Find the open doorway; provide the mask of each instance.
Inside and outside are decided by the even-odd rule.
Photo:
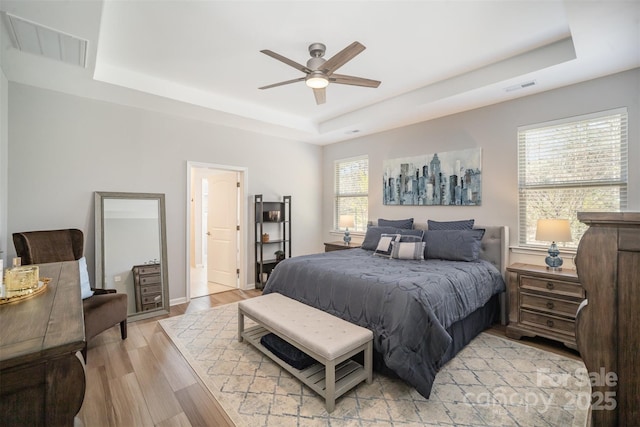
[[[241,225],[245,223],[244,193],[246,174],[246,169],[228,166],[188,162],[189,208],[188,234],[189,238],[187,292],[188,299],[245,287],[246,279],[244,249],[244,231]]]

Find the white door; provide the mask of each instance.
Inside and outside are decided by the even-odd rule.
[[[237,288],[238,280],[238,226],[239,222],[238,215],[238,178],[236,172],[223,172],[214,174],[208,176],[208,204],[207,227],[207,281]]]

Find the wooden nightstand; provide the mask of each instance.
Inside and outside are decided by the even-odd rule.
[[[585,298],[585,292],[580,284],[575,270],[565,269],[558,271],[547,270],[546,266],[539,266],[520,263],[516,263],[507,268],[508,276],[507,288],[509,303],[509,323],[506,329],[506,335],[512,338],[519,339],[523,336],[540,336],[560,341],[570,348],[576,349],[575,319],[579,305]]]
[[[344,241],[337,241],[333,242],[326,242],[324,243],[325,247],[325,252],[327,252],[339,250],[343,250],[356,248],[360,248],[362,246],[358,243],[352,243],[349,245],[345,245]]]

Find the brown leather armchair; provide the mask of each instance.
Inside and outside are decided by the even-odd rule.
[[[51,230],[13,233],[13,239],[16,250],[17,256],[21,257],[22,265],[37,264],[78,260],[83,256],[84,237],[82,231],[77,229],[65,229],[61,230]],[[127,295],[108,289],[93,289],[94,295],[83,300],[83,306],[85,330],[85,346],[82,353],[86,363],[87,357],[87,344],[90,339],[119,323],[122,340],[127,339]]]

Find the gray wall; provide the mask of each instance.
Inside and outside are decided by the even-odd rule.
[[[85,232],[85,252],[91,273],[94,266],[94,191],[166,193],[166,209],[169,282],[171,301],[186,296],[186,257],[187,161],[229,165],[248,168],[249,217],[247,227],[247,256],[248,282],[253,283],[253,256],[252,195],[258,193],[277,200],[283,195],[292,195],[293,225],[292,248],[295,255],[317,252],[322,249],[321,227],[321,147],[281,139],[211,124],[64,94],[14,83],[9,83],[9,109],[8,232],[75,227]],[[11,243],[10,252],[16,253]]]
[[[337,240],[335,235],[331,236],[333,213],[333,169],[335,160],[365,154],[369,156],[369,219],[414,217],[416,221],[474,218],[478,224],[509,226],[511,244],[517,244],[518,209],[517,154],[517,127],[620,107],[627,107],[629,116],[629,167],[628,210],[640,211],[640,68],[630,71],[566,87],[409,126],[328,146],[324,148],[323,183],[324,188],[323,227],[325,239]],[[382,202],[382,166],[385,159],[464,149],[482,147],[483,199],[481,207],[457,207],[435,206],[428,207],[384,206]]]
[[[0,195],[0,204],[6,196],[7,226],[1,245],[9,250],[4,259],[10,259],[14,251],[9,235],[15,231],[75,227],[82,229],[86,234],[85,251],[92,272],[94,254],[93,191],[157,192],[166,194],[170,295],[172,300],[184,298],[186,286],[186,161],[190,161],[248,167],[248,193],[277,199],[286,194],[293,195],[293,249],[295,255],[322,251],[322,241],[335,240],[337,236],[331,235],[333,198],[333,161],[337,159],[367,154],[370,161],[370,218],[414,217],[418,220],[472,217],[480,224],[507,224],[511,230],[511,244],[517,244],[517,175],[516,130],[518,126],[626,106],[629,114],[629,210],[640,211],[640,98],[640,69],[634,70],[531,96],[324,147],[294,142],[220,126],[63,94],[13,83],[8,84],[8,120],[0,117],[0,149],[3,143],[2,135],[8,127],[8,157],[0,150],[0,162],[8,160],[8,190]],[[483,151],[483,205],[479,207],[415,207],[382,205],[382,163],[384,159],[468,148],[481,147]],[[247,245],[247,270],[253,272],[253,230],[249,214]],[[1,91],[0,100],[6,99],[6,91]],[[0,174],[0,194],[3,173],[4,167]]]

